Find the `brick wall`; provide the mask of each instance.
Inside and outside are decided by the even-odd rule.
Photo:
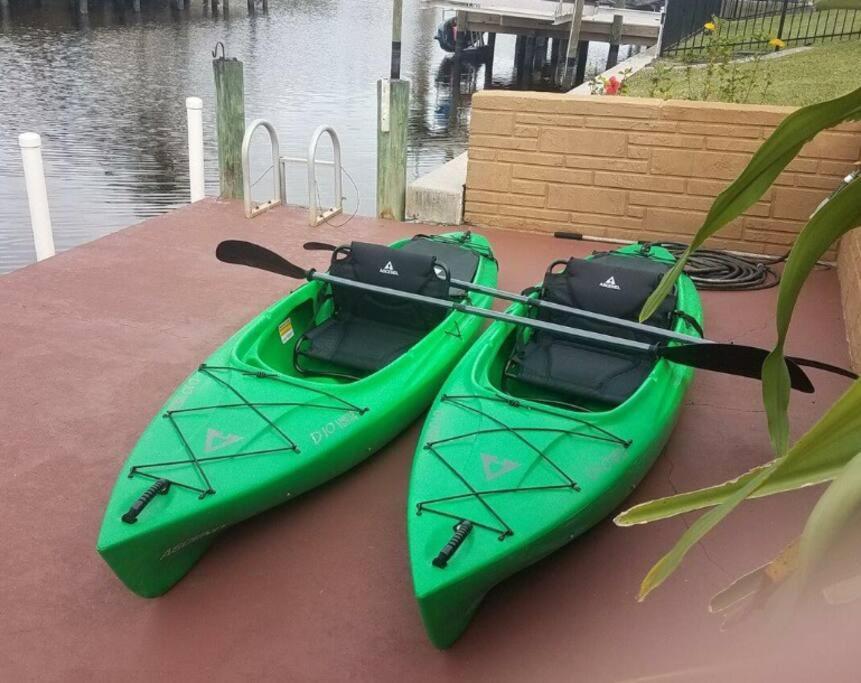
[[[559,94],[492,91],[479,93],[473,99],[464,218],[471,224],[544,231],[571,230],[590,235],[632,239],[689,240],[701,224],[715,196],[743,169],[753,152],[792,108],[614,97],[577,97]],[[861,124],[848,124],[824,133],[808,144],[762,199],[710,241],[710,245],[760,253],[783,253],[819,202],[833,190],[861,154]]]
[[[856,371],[861,372],[861,227],[846,235],[841,241],[838,258],[838,271],[840,279],[844,316],[853,366]]]

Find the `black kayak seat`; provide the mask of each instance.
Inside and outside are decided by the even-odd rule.
[[[446,309],[373,293],[342,285],[332,284],[331,291],[334,307],[332,316],[307,330],[297,342],[294,354],[294,366],[302,375],[309,372],[303,365],[303,358],[312,359],[344,368],[346,372],[321,374],[337,374],[353,377],[374,372],[401,356],[420,340],[447,315]],[[472,281],[478,264],[478,255],[464,248],[427,239],[414,239],[399,249],[373,244],[355,242],[334,252],[329,272],[339,277],[447,300],[451,295],[449,268],[456,277]]]
[[[532,335],[519,335],[505,370],[506,377],[515,378],[524,384],[557,393],[572,403],[590,402],[605,406],[620,405],[632,395],[652,371],[655,362],[651,358],[580,342],[553,333],[537,330]],[[643,304],[670,266],[643,256],[601,253],[588,260],[574,259],[552,264],[546,275],[538,296],[544,300],[585,310],[636,321]],[[624,330],[610,324],[597,322],[560,312],[538,309],[538,319],[591,331],[639,341],[652,342],[652,338],[641,332]],[[672,292],[646,323],[667,329],[672,325],[677,296]],[[563,263],[564,267],[559,273],[553,270]]]

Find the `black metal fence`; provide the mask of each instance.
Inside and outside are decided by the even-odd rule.
[[[835,40],[861,38],[861,11],[841,9],[821,10],[817,11],[810,0],[667,0],[661,52],[665,56],[696,56],[707,51],[713,35],[703,27],[714,17],[718,18],[722,37],[736,54],[741,54],[759,51],[768,48],[767,39],[779,38],[788,48]]]

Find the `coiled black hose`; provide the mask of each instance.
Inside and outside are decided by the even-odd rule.
[[[685,272],[700,290],[754,290],[772,288],[780,282],[780,275],[771,267],[786,260],[788,253],[778,257],[752,257],[715,249],[697,249],[690,257],[685,268]],[[687,244],[666,241],[650,243],[664,248],[671,252],[677,258],[687,249]]]

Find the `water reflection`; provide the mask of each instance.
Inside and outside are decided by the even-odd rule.
[[[391,0],[269,0],[269,12],[248,16],[245,0],[231,0],[228,12],[222,1],[184,0],[184,9],[178,10],[166,0],[140,0],[141,12],[133,11],[133,0],[90,0],[88,15],[80,15],[67,0],[0,0],[0,273],[33,261],[33,251],[16,134],[31,130],[41,133],[57,249],[62,250],[187,202],[188,180],[184,99],[191,94],[203,97],[207,194],[217,192],[217,155],[214,132],[214,92],[210,52],[217,41],[223,41],[229,54],[245,61],[246,118],[269,117],[279,132],[283,153],[303,157],[312,131],[322,122],[334,126],[341,136],[344,165],[356,182],[358,193],[347,183],[346,213],[359,201],[359,213],[373,214],[375,191],[376,80],[389,72]],[[418,0],[404,0],[403,75],[412,81],[409,130],[408,174],[414,178],[462,152],[466,147],[471,94],[484,83],[482,64],[466,64],[459,83],[452,81],[450,61],[433,39],[441,13],[418,9]],[[496,45],[495,85],[511,82],[514,37],[500,36]],[[255,196],[265,197],[271,184],[266,175],[268,151],[262,134],[253,147]],[[289,201],[307,204],[305,167],[292,165],[287,176]],[[330,174],[321,173],[321,195],[331,192]],[[321,142],[321,159],[328,143]]]

